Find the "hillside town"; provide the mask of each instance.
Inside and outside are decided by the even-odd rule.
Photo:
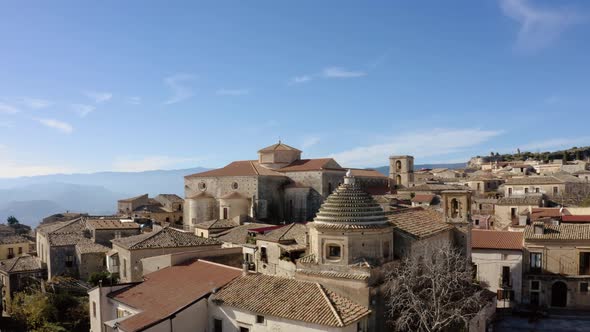
[[[414,159],[411,155],[390,156],[388,176],[373,169],[349,168],[332,158],[303,159],[302,151],[280,141],[259,150],[252,160],[234,161],[221,168],[184,176],[184,197],[164,193],[151,198],[148,194],[118,200],[115,215],[93,215],[69,211],[45,217],[34,230],[27,229],[14,218],[0,228],[0,274],[2,331],[18,331],[25,293],[35,288],[44,293],[76,293],[87,318],[79,324],[92,332],[182,331],[389,331],[424,330],[417,319],[395,305],[412,291],[395,291],[416,263],[419,269],[440,268],[442,258],[459,262],[450,272],[467,274],[466,291],[453,301],[472,303],[439,330],[491,331],[507,317],[518,314],[540,319],[546,316],[590,314],[590,169],[587,155],[570,156],[565,152],[562,159],[540,160],[529,157],[506,161],[496,156],[472,158],[463,169],[414,169]],[[402,322],[400,317],[410,317],[411,322]]]

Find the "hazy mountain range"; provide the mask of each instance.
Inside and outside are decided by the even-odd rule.
[[[0,178],[0,223],[4,222],[8,216],[13,215],[23,223],[33,226],[37,225],[42,218],[55,213],[68,211],[77,212],[86,212],[92,214],[111,214],[115,212],[117,200],[147,193],[152,196],[162,193],[178,194],[181,198],[184,194],[184,176],[208,170],[197,166],[197,168],[174,170],[161,170],[141,172],[103,172],[88,174],[62,174],[4,179]],[[464,164],[415,165],[415,169],[426,168],[464,168]],[[376,168],[386,176],[389,170],[388,166]]]

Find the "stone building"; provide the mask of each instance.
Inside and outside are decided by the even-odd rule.
[[[471,259],[471,232],[473,225],[471,215],[471,192],[467,190],[450,190],[442,192],[442,205],[445,222],[453,226],[453,241],[454,245],[462,249],[468,259]]]
[[[77,277],[82,280],[87,280],[94,273],[107,271],[106,264],[106,254],[110,249],[110,248],[100,244],[89,241],[81,241],[75,245],[75,261],[78,268],[77,271]]]
[[[101,244],[105,246],[111,246],[111,240],[117,238],[126,237],[141,234],[140,225],[134,222],[122,222],[116,218],[97,218],[87,220],[86,225],[87,229],[91,232],[91,237],[93,242]]]
[[[556,198],[569,195],[575,195],[580,192],[587,193],[590,185],[584,180],[572,175],[566,174],[555,174],[548,176],[540,176],[516,177],[508,179],[504,185],[504,194],[506,197],[516,195],[525,195],[531,193],[544,194],[551,198]]]
[[[36,280],[45,278],[46,270],[44,265],[38,257],[27,255],[22,255],[9,259],[0,261],[0,299],[1,307],[0,314],[9,314],[11,298],[15,293],[25,289],[29,285],[36,282]]]
[[[521,292],[522,288],[523,258],[523,233],[506,231],[476,230],[472,230],[472,262],[473,262],[477,279],[486,283],[489,290],[497,294],[497,303],[498,307],[511,307],[522,302]]]
[[[536,222],[526,226],[524,232],[524,242],[523,263],[524,267],[523,286],[523,302],[533,305],[547,306],[551,308],[561,308],[590,309],[590,297],[589,293],[590,275],[590,224],[573,224],[547,225],[541,222]]]
[[[118,203],[118,215],[133,218],[141,218],[150,219],[161,224],[168,223],[179,225],[183,224],[183,216],[184,200],[179,196],[172,194],[160,194],[153,198],[149,198],[148,193],[140,196],[119,200]]]
[[[258,151],[258,160],[235,161],[222,168],[185,176],[185,218],[188,230],[193,231],[196,224],[215,219],[229,219],[242,215],[247,215],[257,220],[277,224],[281,222],[302,222],[312,220],[325,198],[341,183],[346,172],[335,160],[330,158],[310,159],[302,159],[300,150],[280,142]],[[375,171],[367,170],[353,170],[359,173],[358,178],[365,188],[380,188],[387,192],[389,186],[389,179]]]
[[[388,215],[389,222],[395,227],[394,236],[394,251],[395,257],[401,259],[409,257],[427,257],[429,249],[449,246],[453,246],[453,227],[445,222],[444,216],[440,211],[418,207],[414,208],[400,210]]]
[[[14,234],[10,234],[8,235],[0,235],[0,260],[3,260],[26,254],[29,252],[29,245],[31,242],[26,238],[22,236]]]
[[[494,228],[497,230],[507,230],[513,226],[518,226],[520,222],[519,218],[519,214],[524,211],[529,210],[532,208],[541,207],[545,206],[546,202],[542,194],[531,194],[529,195],[504,197],[498,200],[494,208]]]
[[[301,223],[293,223],[269,231],[256,237],[256,249],[259,255],[255,255],[256,259],[255,264],[255,271],[265,274],[287,277],[294,277],[296,269],[295,261],[301,257],[307,250],[306,236],[307,230],[306,225]]]
[[[405,155],[403,156],[389,156],[390,164],[389,177],[397,187],[404,188],[408,188],[414,184],[414,157]]]
[[[144,258],[179,252],[211,249],[220,247],[221,243],[215,239],[199,237],[191,233],[186,232],[169,227],[164,227],[148,233],[122,238],[112,239],[112,249],[107,255],[107,270],[112,273],[117,273],[121,282],[135,282],[140,281],[143,275],[142,268],[141,259]]]

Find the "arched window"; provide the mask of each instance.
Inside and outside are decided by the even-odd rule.
[[[397,175],[396,178],[396,184],[399,186],[403,185],[402,184],[402,179],[400,175]]]
[[[453,218],[457,218],[459,215],[460,205],[457,199],[452,199],[451,202],[451,217]]]
[[[401,171],[402,167],[402,164],[400,160],[397,160],[396,163],[396,170]]]

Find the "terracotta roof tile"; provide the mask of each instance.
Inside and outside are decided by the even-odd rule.
[[[270,231],[264,234],[257,236],[257,240],[261,240],[273,242],[295,242],[300,244],[304,244],[306,236],[307,228],[304,223],[292,223],[276,229]]]
[[[133,250],[137,249],[183,247],[190,247],[203,246],[218,245],[221,243],[215,239],[199,237],[193,234],[177,230],[169,227],[164,228],[148,233],[111,240],[112,243],[116,244],[128,249]]]
[[[412,202],[421,203],[431,203],[433,200],[435,196],[436,195],[430,194],[416,194],[411,200]]]
[[[40,270],[44,269],[43,263],[41,261],[38,257],[27,255],[22,255],[9,259],[0,261],[0,271],[3,271],[9,273],[32,271]]]
[[[494,249],[517,250],[521,250],[523,245],[523,233],[521,232],[502,231],[486,230],[478,230],[474,229],[472,232],[472,236],[471,240],[473,249]]]
[[[263,152],[282,151],[294,151],[301,152],[301,151],[297,149],[283,143],[279,141],[278,143],[269,146],[261,149],[257,152]]]
[[[420,207],[414,208],[402,209],[397,211],[392,214],[388,215],[389,222],[395,226],[399,230],[416,238],[425,238],[445,231],[452,230],[452,226],[444,222],[444,218],[443,214],[432,209],[425,209]]]
[[[87,221],[87,226],[90,228],[107,230],[112,229],[139,229],[140,225],[134,222],[122,222],[118,219],[91,219]]]
[[[571,223],[578,222],[576,223],[581,223],[590,222],[590,215],[563,215],[562,218],[562,222]]]
[[[569,224],[563,223],[559,225],[549,225],[541,223],[535,223],[532,225],[526,225],[524,232],[524,237],[525,241],[544,240],[590,240],[590,224]],[[537,224],[543,227],[543,234],[534,234],[534,228]]]
[[[371,177],[384,178],[388,178],[387,176],[380,172],[374,169],[350,169],[351,171],[352,176],[359,177]]]
[[[193,302],[210,294],[214,289],[219,288],[241,275],[241,270],[234,268],[204,261],[197,261],[189,264],[173,266],[148,274],[143,282],[120,291],[108,295],[114,299],[142,311],[119,322],[121,330],[130,332],[139,331],[160,321],[174,314],[181,308]]]
[[[496,204],[499,205],[529,205],[536,206],[538,207],[542,202],[542,196],[540,195],[528,195],[524,196],[514,196],[504,197],[499,199]]]
[[[246,244],[249,236],[250,230],[263,227],[274,226],[274,225],[265,224],[259,223],[250,223],[244,225],[238,226],[226,231],[219,234],[217,238],[220,241],[235,244]]]
[[[258,161],[252,160],[247,160],[245,161],[235,161],[229,164],[222,168],[207,171],[186,176],[186,178],[199,177],[211,177],[234,176],[284,176],[284,175],[273,170],[268,169],[260,165]]]
[[[317,159],[303,159],[297,160],[288,165],[276,170],[279,172],[287,172],[310,171],[317,171],[327,169],[333,169],[345,171],[341,166],[337,164],[335,160],[331,158],[321,158]]]
[[[29,241],[28,239],[19,235],[15,235],[11,234],[9,235],[0,235],[0,245],[5,244],[7,244],[28,243]]]
[[[270,276],[259,274],[250,274],[235,279],[211,297],[214,303],[266,315],[292,320],[333,327],[343,327],[351,324],[370,314],[369,309],[331,291],[325,289],[320,284],[279,277]]]

